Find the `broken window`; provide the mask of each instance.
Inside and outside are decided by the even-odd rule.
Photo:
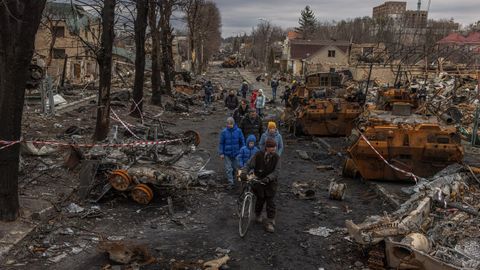
[[[363,56],[373,56],[373,47],[364,47],[363,50]]]
[[[335,57],[335,50],[328,50],[328,57]]]
[[[54,26],[52,31],[54,36],[54,37],[58,38],[60,37],[64,37],[65,35],[65,28],[62,26]]]
[[[65,49],[60,49],[54,48],[53,51],[53,58],[56,59],[64,59],[66,54],[65,51]]]
[[[324,76],[320,77],[320,86],[329,86],[329,80],[328,76]]]

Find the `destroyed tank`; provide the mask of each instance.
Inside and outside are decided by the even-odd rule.
[[[404,88],[390,88],[388,89],[379,90],[377,98],[376,106],[378,110],[382,110],[391,111],[394,103],[408,103],[413,108],[418,108],[419,102],[417,95],[414,91]]]
[[[232,55],[233,56],[229,56],[227,59],[226,58],[222,64],[222,67],[225,68],[233,68],[240,67],[240,63],[237,58],[236,56]]]
[[[464,154],[460,136],[458,135],[454,126],[443,125],[439,123],[436,116],[427,116],[415,114],[411,114],[411,103],[394,103],[391,111],[373,110],[367,110],[364,114],[359,123],[357,132],[351,136],[352,145],[347,150],[349,157],[344,164],[343,175],[353,177],[359,173],[364,180],[413,180],[412,176],[408,172],[420,177],[430,177],[451,164],[461,162]]]
[[[298,86],[295,92],[290,96],[284,118],[292,132],[299,135],[303,134],[317,136],[348,136],[354,126],[354,120],[362,113],[361,98],[355,93],[349,93],[343,88],[341,83],[342,79],[339,73],[318,73],[307,76],[305,85]]]

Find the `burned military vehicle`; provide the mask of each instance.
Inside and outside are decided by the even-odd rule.
[[[344,88],[344,82],[349,79],[349,72],[337,73],[317,73],[307,76],[305,85],[298,86],[289,98],[284,117],[285,121],[292,132],[299,135],[303,134],[317,136],[348,136],[354,126],[354,120],[359,116],[362,111],[362,105],[365,99],[363,94],[359,91]]]
[[[444,125],[439,122],[436,116],[420,115],[411,113],[412,104],[398,102],[392,104],[392,111],[374,110],[366,110],[359,122],[356,134],[352,135],[352,143],[348,150],[349,157],[346,161],[343,170],[344,176],[355,176],[358,172],[365,180],[411,180],[417,177],[429,177],[440,171],[451,164],[461,162],[464,154],[460,136],[458,135],[454,126]]]

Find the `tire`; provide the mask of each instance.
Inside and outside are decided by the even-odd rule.
[[[248,194],[244,197],[243,201],[242,206],[239,217],[239,233],[242,238],[246,235],[251,219],[252,208],[253,202],[253,198],[252,194]]]

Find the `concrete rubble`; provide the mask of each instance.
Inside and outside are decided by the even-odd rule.
[[[479,228],[480,204],[480,183],[476,175],[472,174],[465,166],[452,165],[431,178],[407,190],[411,195],[410,199],[401,205],[395,212],[382,215],[367,217],[363,223],[357,224],[350,220],[346,220],[346,226],[351,238],[363,247],[371,250],[369,261],[371,268],[378,267],[389,267],[397,269],[478,269],[480,265],[480,255],[478,248],[480,236]]]

